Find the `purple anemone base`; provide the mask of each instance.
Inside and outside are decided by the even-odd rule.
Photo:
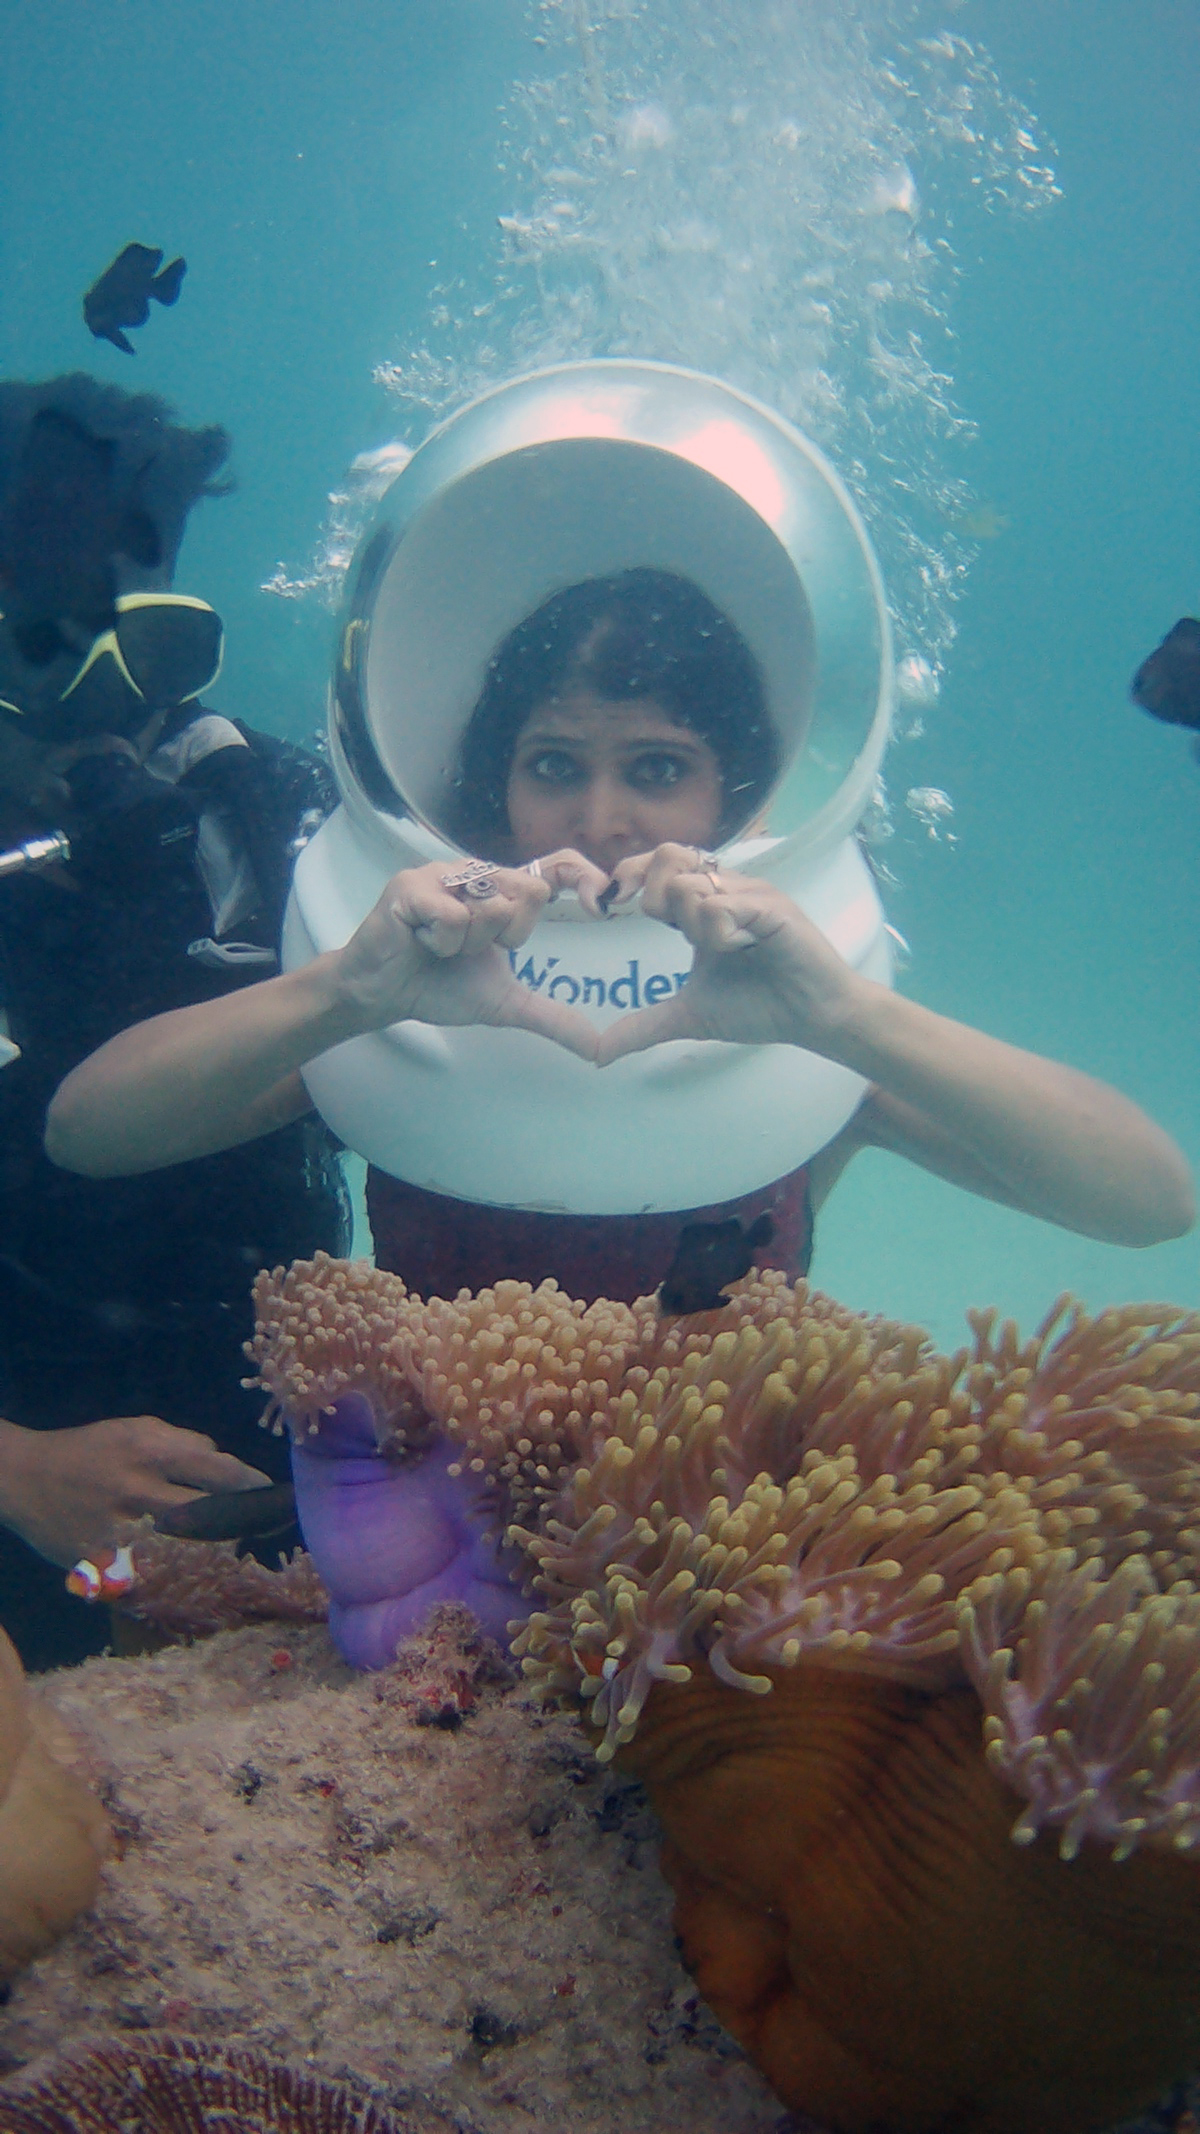
[[[330,1594],[329,1626],[341,1654],[354,1667],[377,1670],[391,1664],[398,1642],[415,1631],[439,1602],[457,1602],[470,1608],[487,1632],[506,1647],[508,1623],[526,1618],[532,1605],[515,1585],[520,1563],[517,1551],[496,1546],[496,1508],[488,1503],[486,1477],[447,1473],[459,1449],[438,1438],[426,1449],[396,1460],[379,1452],[370,1406],[363,1394],[343,1394],[322,1421],[318,1432],[292,1447],[292,1462],[299,1521],[307,1547]]]

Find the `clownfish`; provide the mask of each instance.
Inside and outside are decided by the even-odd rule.
[[[93,1557],[82,1559],[73,1566],[66,1576],[67,1591],[90,1602],[116,1599],[127,1593],[136,1585],[138,1578],[131,1546],[105,1548],[94,1552]]]

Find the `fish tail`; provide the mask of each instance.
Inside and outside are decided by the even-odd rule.
[[[186,259],[178,257],[166,265],[149,283],[150,294],[163,306],[173,306],[178,299],[183,279],[187,270]]]

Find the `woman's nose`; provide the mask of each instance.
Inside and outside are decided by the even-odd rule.
[[[630,822],[629,793],[621,780],[600,773],[590,779],[581,798],[580,824],[583,831],[592,841],[602,841],[627,830]]]

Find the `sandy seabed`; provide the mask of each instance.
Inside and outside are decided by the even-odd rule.
[[[359,1676],[339,1662],[325,1627],[251,1627],[133,1659],[108,1657],[37,1680],[37,1691],[62,1722],[64,1748],[107,1803],[117,1842],[96,1910],[14,1985],[0,2016],[0,2077],[66,2043],[103,2033],[151,2043],[156,2030],[249,2047],[364,2085],[414,2125],[479,2134],[821,2134],[812,2123],[788,2115],[696,1995],[674,1952],[670,1894],[657,1869],[657,1828],[638,1787],[599,1767],[575,1715],[537,1707],[467,1614],[449,1609],[381,1675]],[[1199,2134],[1200,2091],[1190,2082],[1123,2134]]]
[[[356,1676],[337,1659],[325,1628],[252,1627],[135,1659],[103,1658],[40,1680],[39,1690],[69,1728],[79,1769],[103,1792],[118,1840],[97,1909],[15,1985],[0,2018],[0,2073],[82,2035],[164,2029],[253,2046],[376,2086],[390,2105],[467,2134],[675,2134],[766,2134],[795,2125],[696,1996],[673,1951],[670,1895],[656,1868],[657,1830],[637,1788],[598,1767],[574,1715],[537,1709],[465,1616],[449,1613],[381,1676]]]

